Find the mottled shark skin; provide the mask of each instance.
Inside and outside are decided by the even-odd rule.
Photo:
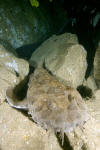
[[[75,129],[76,126],[81,126],[88,120],[89,116],[87,112],[87,109],[85,104],[77,90],[67,87],[63,85],[52,76],[44,69],[42,67],[38,67],[34,70],[36,71],[32,74],[31,74],[28,86],[27,96],[26,97],[23,101],[18,101],[15,96],[13,92],[13,88],[8,88],[6,95],[8,103],[13,107],[20,109],[24,109],[28,110],[28,114],[30,114],[35,122],[42,127],[47,130],[50,129],[57,133],[58,132],[62,133],[62,142],[63,144],[64,137],[64,133],[66,132],[70,132]]]

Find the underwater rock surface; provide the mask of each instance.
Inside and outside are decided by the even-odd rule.
[[[74,34],[69,33],[65,33],[63,34],[58,36],[54,35],[47,40],[38,48],[36,50],[32,55],[32,56],[30,59],[30,64],[34,66],[34,65],[38,64],[40,65],[44,65],[48,71],[49,71],[59,80],[68,87],[68,85],[75,88],[83,83],[87,67],[87,63],[86,58],[87,54],[86,51],[82,45],[78,44],[78,39],[76,35]]]
[[[41,9],[40,7],[37,9],[31,6],[31,4],[27,1],[26,0],[20,1],[12,0],[14,1],[6,0],[4,1],[0,1],[0,38],[9,42],[13,48],[17,48],[23,46],[23,45],[32,43],[43,40],[44,39],[50,35],[50,33],[52,26],[52,22],[50,18],[50,14],[48,13],[47,12],[45,8],[43,10],[43,8]]]
[[[24,78],[28,75],[29,71],[29,66],[28,62],[22,59],[20,59],[14,56],[14,54],[9,51],[7,51],[1,44],[0,47],[0,102],[1,104],[1,100],[5,100],[6,93],[6,89],[10,86],[14,86],[13,87],[15,86],[23,80],[24,80]]]
[[[47,131],[42,128],[38,126],[28,118],[20,112],[10,107],[9,106],[8,104],[4,102],[1,106],[0,104],[0,148],[1,148],[0,150],[63,150],[60,146],[56,137],[54,134],[49,134]]]
[[[94,77],[98,87],[100,90],[100,42],[99,40],[98,46],[96,50],[96,51],[94,59]]]

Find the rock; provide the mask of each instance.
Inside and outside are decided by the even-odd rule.
[[[94,95],[94,93],[92,89],[87,86],[82,85],[77,88],[77,89],[81,95],[82,97],[83,98],[85,99],[83,100],[88,100],[88,99],[93,97]]]
[[[89,101],[87,101],[88,107],[90,108],[92,116],[98,121],[100,122],[100,90],[96,90],[94,94],[94,98]]]
[[[26,76],[28,75],[29,71],[29,66],[28,62],[22,59],[20,59],[16,57],[11,53],[6,50],[1,44],[0,47],[0,65],[2,65],[12,70],[17,73],[19,77],[23,80],[25,77]]]
[[[47,69],[61,81],[66,85],[68,85],[72,87],[76,88],[83,83],[84,77],[85,77],[85,73],[87,68],[86,57],[86,52],[85,50],[81,45],[77,44],[72,44],[67,46],[63,49],[62,47],[62,52],[61,50],[60,54],[56,55],[56,57],[55,59],[53,54],[49,55],[49,56],[45,61],[45,65]],[[56,54],[59,52],[55,52]]]
[[[94,92],[97,88],[97,86],[94,79],[92,75],[90,76],[85,80],[84,79],[83,85],[88,87]]]
[[[17,77],[15,72],[9,69],[6,68],[8,67],[1,66],[0,69],[0,99],[2,100],[3,99],[4,100],[6,96],[5,92],[6,94],[6,89],[10,86],[12,85],[13,86],[17,85],[19,83],[20,79]]]
[[[47,69],[48,70],[58,79],[64,83],[65,85],[75,87],[75,88],[83,83],[84,78],[87,67],[86,56],[86,52],[82,45],[79,45],[78,42],[77,37],[74,35],[69,33],[65,33],[65,34],[57,36],[53,36],[44,42],[33,54],[30,60],[30,64],[34,66],[36,64],[42,65],[44,64]]]
[[[82,86],[78,87],[80,94],[81,92],[82,97],[86,99],[87,100],[90,98],[94,97],[94,94],[97,89],[97,87],[96,83],[92,74],[86,79],[85,79]]]
[[[10,53],[12,53],[16,56],[18,56],[15,50],[8,41],[1,39],[0,40],[0,45],[4,46],[6,50]]]
[[[41,7],[41,6],[37,9],[33,7],[33,9],[29,1],[24,0],[22,1],[18,1],[14,0],[14,1],[7,0],[4,2],[5,1],[0,1],[0,38],[9,42],[13,48],[17,48],[23,46],[23,45],[32,43],[43,40],[44,39],[49,36],[53,26],[50,17],[49,11],[45,8]]]
[[[73,132],[69,134],[67,134],[68,139],[70,142],[70,144],[73,148],[73,150],[100,150],[100,122],[97,121],[93,118],[92,118],[83,126],[85,127],[81,130],[82,129],[78,128]]]
[[[32,54],[36,49],[37,48],[41,45],[42,41],[40,42],[41,41],[31,44],[25,45],[16,49],[16,51],[18,55],[19,58],[23,58],[24,59],[29,60]]]
[[[74,130],[75,131],[69,134],[67,132],[66,136],[67,136],[71,146],[73,147],[73,150],[100,150],[100,90],[97,90],[95,93],[95,98],[93,99],[89,99],[91,100],[86,101],[86,103],[90,111],[90,116],[91,116],[89,120],[85,123],[82,129],[80,128],[79,127]]]
[[[99,40],[98,46],[96,50],[95,56],[94,59],[94,77],[97,84],[98,88],[100,88],[100,42]]]
[[[72,43],[78,43],[78,39],[76,35],[68,33],[64,33],[64,34],[58,36],[54,35],[48,39],[43,43],[42,44],[39,48],[37,48],[35,52],[34,51],[30,59],[30,63],[33,67],[35,64],[43,65],[45,58],[46,58],[50,55],[49,54],[54,52],[58,50],[56,49],[59,49],[65,46],[69,43],[69,44]]]
[[[84,81],[82,85],[77,88],[82,97],[86,100],[87,100],[94,97],[94,94],[97,89],[97,86],[93,76],[93,72],[92,71],[88,78],[84,79]]]
[[[48,132],[42,128],[36,125],[36,123],[35,123],[30,120],[22,113],[10,107],[9,106],[8,104],[4,102],[1,106],[0,104],[0,149],[3,150],[62,150],[55,135],[53,134],[49,134],[49,132]]]
[[[6,89],[10,86],[16,87],[14,86],[18,84],[23,80],[24,80],[27,75],[28,75],[29,71],[29,66],[28,62],[27,62],[24,60],[20,59],[16,57],[10,52],[8,52],[1,44],[0,47],[0,100],[4,100],[6,96]]]

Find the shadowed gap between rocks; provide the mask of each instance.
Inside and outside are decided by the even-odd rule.
[[[80,85],[77,89],[79,93],[80,93],[83,98],[92,98],[93,94],[92,90],[88,87],[83,85]]]
[[[41,42],[41,40],[40,40],[34,43],[29,43],[31,44],[24,45],[18,48],[16,48],[16,53],[18,54],[19,58],[23,58],[24,59],[29,60],[32,54],[43,42],[49,38],[49,35],[48,37],[44,36]],[[62,34],[63,31],[65,27],[69,27],[67,26],[72,22],[72,18],[67,18],[67,19],[64,23],[63,25],[62,23],[62,25],[56,33],[55,32],[52,34],[58,35]]]
[[[27,93],[27,89],[28,89],[28,82],[29,82],[29,78],[31,74],[34,72],[34,68],[30,66],[30,68],[29,68],[29,73],[27,77],[19,83],[14,89],[14,91],[18,99],[21,100],[24,99]],[[17,73],[16,73],[17,74]],[[18,75],[17,76],[18,76]]]
[[[17,55],[18,53],[19,58],[23,58],[27,60],[29,60],[32,54],[42,43],[43,42],[38,41],[38,42],[26,45],[24,45],[16,49]]]
[[[68,138],[66,134],[64,134],[64,142],[62,146],[62,142],[60,138],[60,133],[57,133],[56,137],[57,137],[59,143],[63,150],[73,150],[72,146],[71,146]]]

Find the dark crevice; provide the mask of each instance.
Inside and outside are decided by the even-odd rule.
[[[70,142],[67,136],[66,135],[65,133],[64,136],[64,142],[62,146],[62,141],[60,137],[60,133],[57,133],[57,138],[59,143],[63,150],[73,150],[72,145],[71,147]]]
[[[27,77],[23,78],[25,79],[23,80],[14,88],[14,92],[16,96],[18,99],[18,100],[22,100],[26,97],[28,88],[28,84],[30,76],[34,71],[34,69],[31,65],[29,69],[29,75],[28,73]]]
[[[15,70],[14,71],[17,77],[19,77],[19,73]]]
[[[77,89],[83,98],[92,98],[93,97],[93,93],[91,89],[89,87],[82,85],[77,88]]]

